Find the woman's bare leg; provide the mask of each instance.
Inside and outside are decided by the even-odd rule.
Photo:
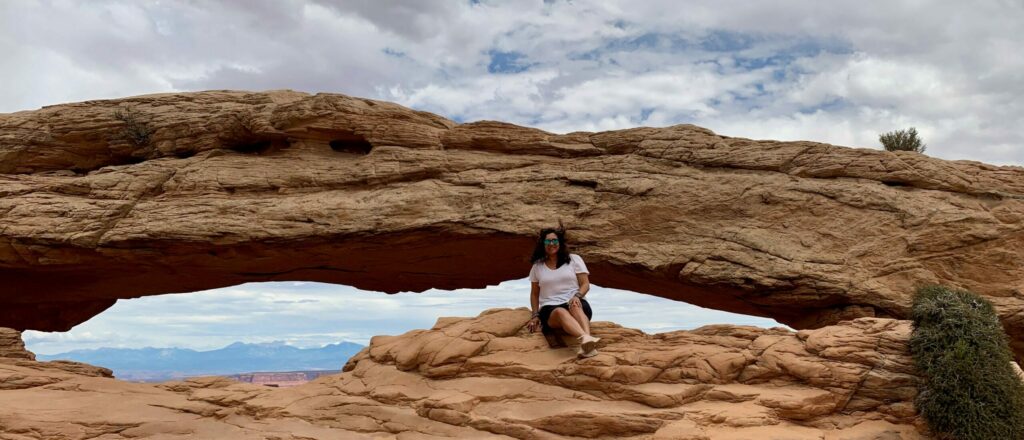
[[[566,310],[562,308],[555,308],[548,319],[549,326],[555,328],[561,328],[573,337],[579,337],[584,334],[582,329],[574,317]]]
[[[587,318],[586,314],[581,305],[570,305],[569,308],[571,314],[575,320],[579,325],[584,334],[590,335],[591,333],[589,318]]]

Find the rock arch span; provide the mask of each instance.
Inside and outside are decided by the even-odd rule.
[[[906,317],[913,287],[928,282],[969,288],[992,299],[1016,344],[1024,340],[1024,169],[806,142],[757,141],[723,136],[693,125],[558,135],[499,122],[456,123],[436,115],[388,103],[332,94],[211,91],[154,95],[52,106],[0,117],[0,327],[63,331],[109,307],[118,298],[200,290],[252,281],[285,280],[323,281],[388,292],[481,286],[523,276],[536,229],[562,219],[570,228],[576,251],[586,256],[596,283],[740,313],[770,317],[797,328],[812,328],[859,316]],[[146,137],[128,135],[125,121],[113,116],[116,110],[131,111]]]

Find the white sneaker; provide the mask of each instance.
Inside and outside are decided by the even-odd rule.
[[[588,354],[596,349],[596,343],[601,339],[588,335],[582,335],[580,338],[580,347],[583,352]]]
[[[581,358],[588,358],[596,356],[599,352],[595,349],[594,349],[588,352],[584,352],[581,348],[578,353],[578,357]]]

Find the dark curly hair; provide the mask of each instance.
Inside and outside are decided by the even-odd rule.
[[[531,259],[531,263],[543,262],[547,257],[544,242],[546,236],[551,233],[555,233],[559,241],[559,248],[557,254],[557,258],[556,269],[570,262],[568,244],[566,238],[566,231],[560,220],[558,228],[545,228],[540,230]]]

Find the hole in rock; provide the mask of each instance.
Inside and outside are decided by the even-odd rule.
[[[243,375],[234,378],[270,385],[265,376],[242,376],[246,373],[290,372],[279,386],[293,385],[322,374],[334,374],[375,335],[398,335],[416,329],[430,329],[440,317],[475,317],[486,309],[529,307],[530,282],[522,278],[479,289],[430,290],[420,293],[385,294],[337,284],[286,281],[251,283],[193,293],[156,295],[118,301],[113,307],[64,333],[24,332],[25,344],[43,360],[68,359],[111,368],[119,379],[135,381],[161,381],[200,375]],[[773,327],[782,325],[770,319],[718,311],[645,294],[593,285],[588,295],[595,321],[606,321],[652,333],[691,329],[710,324],[729,324]]]
[[[269,151],[272,146],[272,142],[269,140],[262,140],[249,143],[246,143],[234,146],[230,149],[243,153],[250,154],[260,154]]]
[[[573,186],[581,186],[591,188],[596,188],[598,185],[598,181],[586,180],[569,179],[569,184]]]
[[[195,156],[196,152],[191,150],[186,150],[182,151],[177,151],[173,154],[176,158],[180,159],[184,159],[189,158]]]
[[[369,154],[373,147],[364,137],[363,137],[353,133],[349,134],[344,134],[336,135],[335,138],[329,141],[329,145],[331,149],[338,152],[364,155]]]
[[[898,181],[882,181],[883,184],[887,186],[894,187],[901,187],[908,186],[906,183]]]

